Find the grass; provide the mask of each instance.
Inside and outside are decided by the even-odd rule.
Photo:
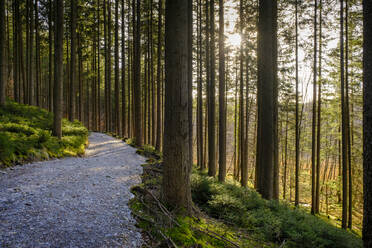
[[[8,101],[4,107],[0,108],[0,167],[8,167],[17,164],[23,164],[31,161],[44,160],[52,158],[58,158],[66,156],[78,156],[84,154],[86,144],[88,135],[88,131],[79,121],[71,122],[63,119],[62,124],[62,130],[63,136],[61,140],[51,135],[53,119],[53,115],[45,110],[34,106],[30,106]]]

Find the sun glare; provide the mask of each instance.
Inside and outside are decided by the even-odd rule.
[[[228,34],[227,37],[227,43],[232,46],[237,47],[239,47],[241,42],[241,38],[240,34],[236,33],[232,33],[234,34]]]

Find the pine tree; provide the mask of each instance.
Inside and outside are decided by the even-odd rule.
[[[63,92],[63,18],[64,9],[63,4],[63,0],[55,0],[55,24],[56,24],[54,52],[54,65],[55,63],[54,72],[54,90],[53,105],[54,115],[53,130],[53,134],[59,138],[61,138],[62,134],[62,114],[63,100],[62,96]]]
[[[363,46],[364,50],[363,57],[363,151],[364,149],[363,158],[363,189],[364,197],[363,220],[363,236],[364,248],[368,248],[372,247],[372,131],[371,129],[372,123],[372,53],[371,46],[372,48],[372,2],[368,0],[363,0],[363,35],[364,41]]]
[[[188,67],[188,57],[190,56],[188,46],[188,32],[183,31],[188,29],[189,5],[187,1],[176,0],[174,1],[166,1],[165,24],[165,68],[166,72],[165,85],[165,105],[164,138],[164,158],[163,186],[162,190],[164,199],[168,204],[178,208],[186,209],[190,214],[192,206],[191,202],[190,175],[192,162],[190,158],[189,131],[189,112],[188,107],[191,102],[189,102],[188,84],[189,84],[188,72],[191,68]]]

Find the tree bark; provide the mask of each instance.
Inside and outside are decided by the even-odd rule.
[[[322,69],[322,6],[322,0],[320,0],[319,5],[319,71],[318,90],[318,94],[317,117],[317,135],[316,142],[317,140],[316,151],[316,179],[315,200],[315,213],[319,215],[320,197],[320,167],[321,159],[320,161],[321,139],[321,103]]]
[[[162,111],[161,102],[161,89],[162,85],[161,78],[161,67],[162,45],[162,13],[163,5],[162,7],[163,0],[159,0],[158,5],[158,26],[157,55],[157,80],[156,78],[157,84],[157,112],[156,139],[156,143],[155,147],[157,151],[161,151],[162,141],[162,128],[161,115]]]
[[[71,41],[70,72],[70,89],[69,93],[70,93],[69,115],[69,120],[73,122],[76,117],[75,108],[75,103],[76,95],[75,91],[76,79],[76,30],[77,8],[77,0],[71,0],[71,31],[70,29],[71,35]]]
[[[6,77],[6,65],[5,48],[6,50],[5,44],[6,46],[5,37],[5,0],[1,0],[0,5],[0,34],[1,32],[0,41],[0,106],[1,106],[5,105],[6,91],[6,86],[7,82]]]
[[[165,67],[166,71],[165,76],[165,96],[164,147],[164,161],[163,184],[162,190],[164,199],[168,204],[177,208],[182,208],[191,213],[192,209],[190,183],[190,174],[192,161],[190,160],[189,129],[189,105],[192,104],[189,100],[189,75],[188,57],[190,56],[188,48],[188,32],[184,32],[188,27],[188,11],[189,5],[187,1],[176,0],[174,1],[166,1],[165,24]]]
[[[119,1],[115,1],[115,26],[114,30],[115,42],[114,52],[115,60],[114,58],[115,68],[114,76],[115,84],[115,112],[113,116],[114,116],[114,129],[113,129],[118,136],[120,133],[120,99],[119,78],[119,69],[120,71],[119,64]]]
[[[347,145],[347,136],[346,111],[345,94],[344,63],[344,1],[342,0],[340,2],[340,57],[341,79],[341,113],[342,121],[341,125],[342,139],[342,228],[345,229],[347,228],[347,223],[348,207],[347,209],[348,201],[348,175],[347,170],[348,172]]]
[[[258,64],[258,82],[260,86],[259,91],[259,123],[258,132],[260,133],[258,137],[259,139],[257,148],[257,166],[258,168],[257,183],[258,192],[266,199],[273,199],[274,146],[274,134],[275,136],[274,115],[275,111],[273,101],[274,96],[277,95],[274,91],[275,75],[276,70],[273,66],[276,59],[276,25],[275,25],[277,18],[277,2],[273,0],[259,0],[258,43],[258,48],[257,52]]]
[[[122,137],[128,137],[127,128],[127,116],[126,89],[126,82],[125,75],[126,69],[125,48],[125,2],[126,1],[122,0],[121,19],[122,19],[121,28],[121,36],[122,34],[121,41],[121,65],[122,63],[121,72],[121,84],[122,88],[121,90],[122,100],[121,98],[122,104],[122,116],[121,120],[122,128]]]
[[[210,0],[210,18],[209,20],[210,30],[210,80],[208,86],[208,93],[209,91],[208,100],[208,158],[208,175],[214,177],[216,174],[216,156],[215,125],[215,35],[214,0]]]
[[[312,184],[311,193],[312,197],[311,206],[311,214],[315,214],[316,212],[316,201],[315,197],[316,187],[316,93],[317,71],[317,18],[317,0],[315,0],[314,13],[314,43],[313,50],[314,48],[313,67],[313,97],[312,102],[313,100],[312,109],[312,147],[311,149],[312,153],[311,157],[312,173]]]
[[[56,4],[55,9],[55,23],[56,25],[54,53],[55,54],[54,58],[55,62],[54,81],[54,98],[53,96],[54,104],[54,114],[53,131],[53,135],[61,139],[62,133],[62,113],[63,101],[62,97],[63,89],[63,23],[64,15],[63,0],[56,0],[55,3]]]
[[[220,182],[224,182],[226,177],[226,115],[225,92],[225,59],[224,36],[224,0],[219,0],[219,111],[219,170],[219,178],[218,176]]]
[[[372,46],[372,1],[367,0],[363,0],[363,33],[364,41],[363,46],[364,50],[363,57],[363,109],[363,192],[364,197],[363,220],[363,238],[364,248],[368,248],[372,247],[372,132],[371,128],[372,124],[372,50],[370,49]]]
[[[135,20],[133,29],[134,45],[133,68],[133,85],[134,91],[133,89],[134,107],[134,133],[135,141],[138,146],[142,146],[143,144],[142,116],[141,83],[140,72],[141,68],[140,63],[141,59],[140,28],[141,22],[140,17],[141,19],[140,11],[141,7],[140,5],[141,1],[137,0],[137,4],[133,3],[133,17]]]
[[[300,149],[299,128],[299,88],[298,90],[299,83],[298,52],[298,0],[296,0],[295,5],[295,34],[296,52],[295,50],[296,56],[295,54],[296,60],[296,99],[295,116],[296,114],[295,121],[295,206],[299,206],[299,176],[300,162],[299,157]]]

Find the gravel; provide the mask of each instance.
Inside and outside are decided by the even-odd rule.
[[[128,202],[133,196],[130,192],[130,187],[135,184],[140,183],[140,176],[145,159],[135,153],[135,149],[121,141],[101,133],[92,133],[89,138],[90,143],[86,151],[86,156],[81,158],[68,158],[43,162],[39,162],[11,168],[0,172],[0,247],[100,247],[140,247],[142,243],[141,235],[135,224],[128,206]]]

